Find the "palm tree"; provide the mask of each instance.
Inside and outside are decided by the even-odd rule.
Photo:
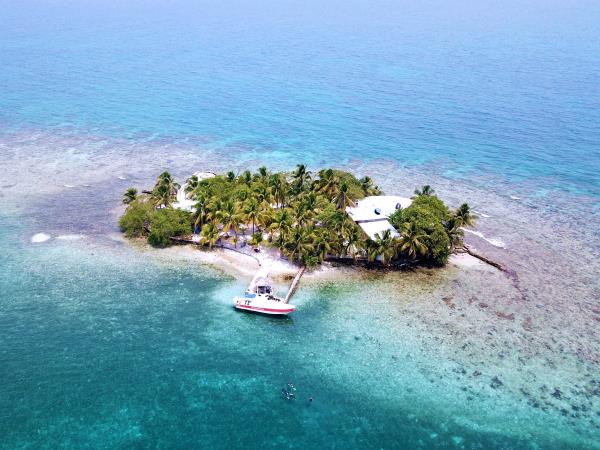
[[[415,189],[414,191],[414,195],[417,196],[423,195],[426,196],[430,196],[435,194],[435,190],[429,185],[425,185],[419,190],[420,189]]]
[[[201,234],[202,238],[202,242],[208,245],[210,249],[215,245],[219,238],[219,230],[217,226],[213,223],[207,223],[203,228]]]
[[[407,255],[414,260],[419,256],[423,256],[427,254],[428,250],[427,246],[422,242],[425,237],[425,234],[417,228],[415,224],[411,222],[404,222],[401,231],[399,251]]]
[[[457,226],[454,218],[453,218],[445,224],[446,228],[446,232],[450,240],[451,246],[452,248],[456,248],[462,244],[464,236],[464,230],[459,226]]]
[[[290,213],[287,208],[285,209],[281,209],[276,212],[274,217],[269,227],[269,231],[271,232],[271,236],[275,232],[279,232],[278,240],[279,244],[282,244],[291,230],[292,224],[292,218]]]
[[[467,203],[463,203],[455,212],[453,216],[454,227],[467,227],[475,225],[476,216],[472,215],[469,205]]]
[[[237,195],[237,200],[243,203],[244,202],[248,199],[249,194],[248,189],[244,188],[242,189],[240,189]]]
[[[327,169],[319,171],[318,190],[321,192],[332,195],[337,189],[337,185],[339,181],[337,177],[335,176],[335,172],[331,169]]]
[[[124,204],[128,204],[137,199],[137,189],[131,187],[126,190],[123,196],[123,200],[122,200]]]
[[[196,175],[192,175],[191,177],[186,180],[186,188],[185,186],[186,197],[189,197],[191,193],[197,189],[199,185],[200,181]]]
[[[286,254],[290,260],[304,261],[311,253],[314,249],[314,246],[312,242],[314,238],[314,230],[298,227],[293,232],[285,243],[284,248]]]
[[[238,209],[233,201],[229,200],[223,204],[223,206],[220,210],[215,212],[215,218],[221,223],[222,227],[222,232],[227,234],[231,230],[233,230],[235,238],[234,239],[234,246],[237,246],[237,239],[239,230],[239,226],[241,222],[241,217]]]
[[[327,255],[327,254],[331,253],[332,247],[331,243],[331,239],[326,230],[322,229],[316,233],[316,238],[314,242],[314,248],[320,261],[323,261]]]
[[[156,186],[161,185],[167,186],[171,195],[175,195],[180,187],[179,183],[176,183],[174,179],[168,171],[164,171],[164,172],[160,174],[157,180]]]
[[[306,207],[303,203],[299,203],[295,208],[294,221],[297,225],[303,226],[312,221],[314,215],[312,211],[306,208]]]
[[[319,196],[313,191],[312,191],[302,197],[300,203],[302,208],[303,208],[311,213],[311,216],[317,216],[321,211],[321,207],[319,203]]]
[[[296,169],[292,174],[293,179],[297,181],[299,185],[303,185],[306,181],[310,179],[310,172],[309,172],[304,164],[297,164]]]
[[[398,245],[396,238],[391,235],[391,231],[389,229],[384,231],[380,236],[379,232],[374,235],[375,239],[369,241],[368,250],[368,254],[369,260],[373,261],[379,257],[383,266],[388,265],[391,260],[397,255]]]
[[[156,206],[158,207],[162,206],[167,207],[171,204],[172,198],[172,193],[170,189],[168,184],[158,184],[154,189],[151,196],[154,201]]]
[[[346,182],[342,182],[336,195],[334,199],[336,204],[336,208],[339,210],[345,210],[346,207],[353,205],[354,201],[350,196],[348,184]]]
[[[173,180],[172,176],[168,171],[164,171],[159,175],[157,179],[157,183],[168,182],[172,182]]]
[[[267,185],[261,182],[256,182],[254,188],[253,192],[254,194],[254,198],[260,203],[266,203],[266,205],[270,205],[271,199],[271,192]]]
[[[356,258],[357,251],[360,247],[360,245],[364,240],[363,232],[361,228],[355,225],[351,230],[345,237],[345,243],[343,251],[344,255],[348,255],[351,249],[355,250],[352,253],[353,258]]]
[[[255,198],[251,197],[246,201],[243,205],[242,211],[246,220],[251,221],[252,225],[252,233],[254,236],[256,223],[258,221],[261,210],[260,206],[258,202]]]
[[[197,201],[195,215],[194,213],[195,218],[194,227],[196,228],[201,227],[209,220],[209,216],[210,210],[208,204],[207,197],[203,194],[197,197]]]
[[[370,177],[366,176],[362,178],[358,181],[360,182],[365,196],[373,196],[380,195],[382,194],[381,189],[377,186],[373,184],[373,180]]]
[[[242,183],[247,185],[249,187],[252,181],[252,173],[248,170],[246,170],[240,175],[239,180]]]
[[[269,177],[268,184],[269,188],[278,208],[284,206],[288,189],[287,183],[282,175],[278,174],[274,174]]]
[[[265,166],[261,166],[258,170],[257,174],[259,179],[264,180],[268,177],[269,174],[268,170]]]
[[[261,210],[257,218],[257,222],[262,228],[263,229],[267,229],[269,227],[273,220],[274,215],[274,211],[272,207],[269,206]]]

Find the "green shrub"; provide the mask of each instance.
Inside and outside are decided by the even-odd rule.
[[[440,266],[446,264],[451,251],[451,241],[445,226],[446,221],[451,217],[448,207],[438,198],[432,195],[430,196],[420,195],[415,198],[411,206],[401,210],[396,211],[389,219],[393,226],[402,234],[403,223],[409,223],[413,224],[416,234],[420,236],[419,240],[428,250],[420,257],[425,261],[431,264]]]
[[[130,202],[124,214],[119,221],[119,228],[124,232],[127,237],[138,237],[144,234],[144,225],[148,223],[154,211],[153,206],[138,199]]]
[[[178,209],[167,208],[163,208],[153,212],[150,222],[150,232],[148,236],[148,242],[152,245],[158,247],[165,247],[171,244],[170,237],[184,236],[192,233],[191,217],[189,213]]]

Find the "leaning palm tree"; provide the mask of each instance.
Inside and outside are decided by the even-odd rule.
[[[126,190],[123,196],[123,200],[122,200],[124,204],[128,204],[137,199],[137,189],[131,187]]]
[[[339,187],[339,189],[334,199],[336,204],[336,208],[339,210],[345,210],[349,206],[353,205],[354,201],[350,196],[348,184],[346,182],[342,182]]]
[[[454,227],[467,227],[475,225],[476,216],[472,214],[469,206],[467,203],[463,203],[454,213],[452,218],[454,223]]]
[[[415,259],[419,256],[423,256],[427,254],[428,250],[427,246],[423,242],[425,235],[422,231],[418,229],[414,223],[410,222],[406,222],[402,225],[401,232],[399,249],[401,253],[408,255],[411,259]]]
[[[203,227],[201,234],[201,241],[209,246],[210,250],[217,242],[219,238],[219,229],[214,223],[210,222]]]
[[[417,196],[422,196],[420,195],[426,196],[430,196],[435,194],[435,190],[429,185],[425,185],[420,189],[415,189],[414,191],[414,195]]]

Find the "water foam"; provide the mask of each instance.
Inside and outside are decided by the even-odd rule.
[[[477,236],[494,246],[501,248],[506,248],[506,247],[505,243],[501,240],[497,238],[487,238],[483,233],[463,228],[463,230],[467,232]]]
[[[85,238],[85,235],[81,234],[70,234],[68,235],[61,235],[56,237],[57,240],[71,241],[78,240]]]
[[[484,218],[491,218],[491,216],[487,214],[474,210],[473,212],[479,216],[483,217]]]

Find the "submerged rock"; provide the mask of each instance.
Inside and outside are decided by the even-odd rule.
[[[495,389],[503,386],[503,382],[496,376],[494,376],[491,381],[490,386]]]

